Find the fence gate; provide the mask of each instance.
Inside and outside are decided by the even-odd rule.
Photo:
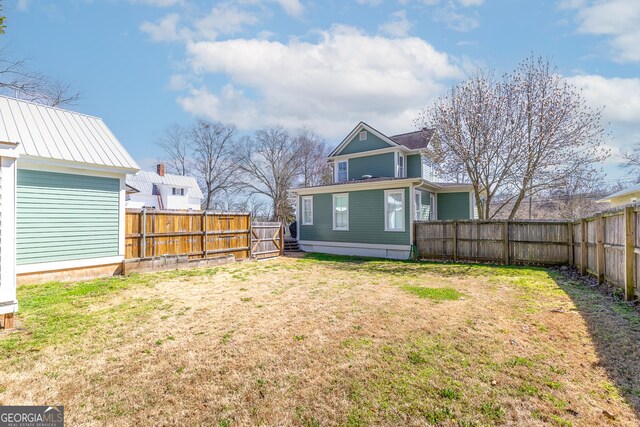
[[[260,259],[265,258],[276,257],[283,254],[284,250],[284,229],[281,223],[275,222],[256,222],[251,224],[251,256]]]

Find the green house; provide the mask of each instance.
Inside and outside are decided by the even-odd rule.
[[[433,166],[425,154],[425,150],[434,138],[434,130],[428,129],[392,136],[387,136],[361,121],[330,155],[328,160],[333,164],[333,184],[327,185],[292,189],[297,199],[297,236],[299,245],[304,251],[403,259],[408,258],[414,239],[414,220],[428,220],[475,219],[475,204],[471,185],[440,182],[434,172]]]

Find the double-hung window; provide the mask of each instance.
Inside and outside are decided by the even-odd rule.
[[[333,230],[349,231],[349,211],[348,194],[333,194]]]
[[[399,153],[396,153],[396,177],[397,177],[401,178],[406,177],[405,172],[406,166],[405,168],[405,163],[406,159],[405,156]]]
[[[384,192],[385,226],[385,231],[396,231],[401,232],[405,231],[405,218],[404,193],[404,189],[398,189],[396,190],[387,190]]]
[[[173,187],[172,190],[172,195],[179,195],[184,196],[185,193],[183,192],[185,191],[184,188],[177,188]]]
[[[302,225],[313,225],[313,196],[303,196],[302,199]]]
[[[349,161],[346,160],[342,161],[338,161],[337,164],[336,178],[336,182],[344,182],[348,181],[348,162]]]

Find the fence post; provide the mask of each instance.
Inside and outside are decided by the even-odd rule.
[[[625,284],[625,300],[630,302],[634,297],[634,263],[635,255],[634,251],[636,231],[635,228],[635,215],[633,207],[630,206],[625,208],[624,214],[625,224]]]
[[[146,209],[143,208],[142,213],[142,217],[141,238],[141,246],[139,255],[141,259],[146,257],[146,226],[147,222]]]
[[[284,244],[285,226],[283,222],[280,227],[280,234],[279,238],[280,246],[280,256],[283,256],[284,254]]]
[[[503,261],[505,265],[509,265],[509,261],[510,256],[509,251],[509,221],[505,221],[503,224]]]
[[[458,235],[457,228],[457,221],[453,220],[452,225],[453,241],[452,250],[453,262],[457,262],[457,233]]]
[[[600,284],[604,283],[605,269],[604,236],[604,223],[602,213],[596,213],[596,221],[597,261],[597,273],[598,283]]]
[[[207,212],[205,209],[203,212],[201,222],[202,220],[201,228],[202,232],[201,245],[202,253],[202,257],[204,260],[207,256],[207,220],[208,222],[207,216]]]
[[[587,228],[585,219],[581,219],[580,223],[581,227],[581,253],[580,270],[582,275],[586,275],[587,273],[588,254],[587,239]]]
[[[568,254],[569,262],[569,266],[573,266],[574,264],[574,249],[573,228],[573,222],[569,221],[567,225],[568,227],[568,239],[569,249]]]

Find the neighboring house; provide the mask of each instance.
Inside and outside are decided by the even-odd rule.
[[[111,274],[120,271],[125,252],[125,176],[140,168],[100,118],[7,97],[0,97],[0,314],[13,312],[17,307],[15,300],[16,274],[20,282],[41,280],[45,277],[78,278],[88,275]],[[42,274],[55,271],[58,276]]]
[[[395,258],[408,258],[413,240],[413,221],[421,220],[471,219],[475,217],[475,204],[471,185],[438,182],[429,159],[425,157],[424,150],[434,137],[434,131],[429,129],[388,137],[361,121],[329,156],[329,161],[333,163],[334,183],[330,185],[292,189],[298,199],[297,220],[299,244],[304,251]]]
[[[640,184],[636,184],[636,185],[609,195],[597,201],[599,203],[609,203],[611,207],[623,206],[628,204],[637,203],[640,199]]]
[[[200,210],[204,196],[194,177],[166,174],[164,164],[158,164],[155,172],[141,171],[134,175],[127,175],[126,184],[133,189],[127,191],[127,198],[126,207],[139,209],[144,208],[148,209],[185,210]]]

